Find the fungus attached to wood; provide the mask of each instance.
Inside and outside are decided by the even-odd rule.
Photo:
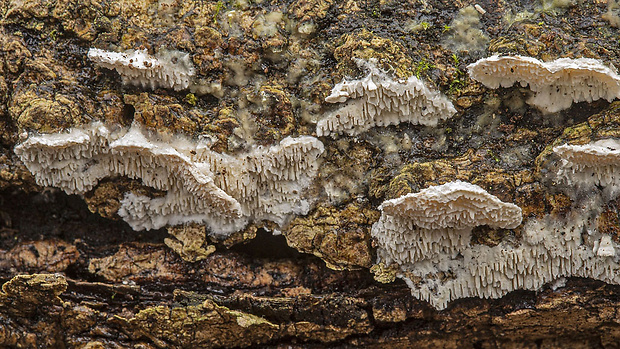
[[[458,252],[469,245],[472,229],[477,226],[486,225],[491,227],[511,229],[516,227],[522,222],[521,209],[515,205],[501,201],[478,186],[460,180],[442,185],[432,187],[391,200],[386,201],[378,208],[383,211],[380,220],[373,226],[372,234],[381,247],[378,253],[380,258],[387,264],[394,262],[401,264],[414,263],[441,253],[449,253]]]
[[[535,58],[522,56],[499,56],[495,55],[478,61],[468,66],[469,75],[489,88],[509,87],[518,82],[524,87],[528,86],[535,93],[527,102],[546,113],[554,113],[569,108],[573,102],[590,102],[600,99],[611,101],[620,96],[620,78],[615,69],[604,64],[599,60],[587,58],[572,59],[568,58],[562,58],[549,62],[543,62]]]
[[[620,141],[613,139],[604,139],[587,144],[581,145],[563,145],[554,147],[553,150],[562,160],[558,176],[569,185],[585,186],[584,190],[589,190],[595,186],[601,186],[609,197],[613,197],[619,192],[620,186]]]
[[[521,210],[514,205],[502,202],[479,187],[461,182],[453,182],[388,201],[381,206],[383,211],[380,220],[372,227],[372,234],[378,244],[378,264],[398,268],[397,276],[406,282],[415,297],[429,302],[438,309],[443,309],[453,300],[468,297],[498,298],[517,289],[537,290],[546,284],[565,277],[575,276],[592,278],[615,284],[620,284],[620,266],[616,253],[617,245],[610,236],[597,231],[591,211],[576,208],[564,217],[548,216],[527,221],[521,228],[520,238],[514,235],[494,246],[470,243],[469,235],[473,226],[484,225],[509,229],[520,226]],[[590,202],[584,202],[584,207],[596,207],[599,198],[592,198]]]
[[[358,64],[362,67],[366,67],[369,73],[366,77],[359,80],[345,80],[336,85],[325,100],[330,103],[346,103],[340,108],[330,113],[317,123],[317,136],[324,136],[340,134],[356,135],[366,131],[376,126],[396,125],[402,122],[430,126],[435,126],[440,120],[444,120],[452,116],[456,111],[449,99],[438,92],[430,89],[419,79],[413,76],[407,79],[394,80],[370,63],[359,60]]]
[[[59,134],[34,135],[15,147],[15,152],[35,176],[37,184],[58,187],[71,194],[82,194],[90,190],[103,178],[119,176],[140,179],[144,185],[167,192],[166,196],[153,198],[128,192],[122,202],[118,214],[136,230],[149,229],[189,222],[204,222],[214,234],[227,234],[241,229],[250,221],[270,220],[280,225],[286,224],[293,214],[306,214],[310,208],[310,202],[303,197],[303,190],[308,187],[318,171],[318,159],[323,151],[323,144],[315,138],[307,136],[293,138],[289,137],[272,147],[258,147],[243,155],[233,156],[213,152],[203,145],[178,136],[169,142],[158,140],[155,135],[150,135],[136,123],[130,128],[112,127],[97,122]]]
[[[182,90],[189,87],[191,80],[195,74],[195,70],[189,54],[180,51],[170,50],[161,50],[154,56],[148,54],[146,50],[131,50],[124,52],[115,52],[92,48],[88,52],[89,59],[99,66],[110,69],[115,69],[121,76],[123,84],[130,84],[152,89],[159,87],[173,89],[177,91]]]

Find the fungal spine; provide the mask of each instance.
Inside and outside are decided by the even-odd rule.
[[[518,82],[524,87],[528,86],[535,93],[527,102],[546,113],[554,113],[569,108],[573,102],[591,102],[602,98],[611,101],[620,96],[620,78],[615,69],[604,64],[599,60],[587,58],[572,59],[568,58],[562,58],[549,62],[543,62],[535,58],[522,56],[499,56],[495,55],[487,58],[481,59],[467,67],[470,76],[483,84],[488,88],[509,87]]]
[[[345,133],[349,135],[356,135],[366,131],[376,126],[383,126],[394,125],[404,122],[429,126],[435,126],[440,120],[444,120],[452,116],[456,111],[449,99],[438,92],[431,90],[419,79],[413,76],[405,80],[394,80],[371,63],[359,60],[357,64],[369,71],[367,76],[359,80],[344,80],[335,86],[325,101],[331,103],[347,103],[338,109],[330,113],[317,124],[317,136],[327,136]]]
[[[146,50],[130,50],[123,53],[91,48],[88,53],[89,59],[99,66],[109,69],[115,69],[121,76],[123,84],[130,84],[152,89],[160,87],[165,88],[170,88],[176,91],[185,89],[189,87],[191,80],[195,74],[195,70],[189,54],[180,51],[172,50],[161,50],[154,56],[148,54]]]
[[[323,144],[315,138],[308,136],[284,139],[277,145],[268,148],[258,147],[239,157],[212,152],[205,145],[178,137],[166,143],[148,134],[140,125],[134,124],[131,128],[111,127],[97,122],[88,125],[74,128],[65,133],[55,134],[33,135],[15,147],[15,152],[34,175],[40,185],[58,187],[71,194],[82,194],[92,189],[104,177],[125,176],[141,180],[144,185],[168,192],[165,196],[152,198],[131,193],[126,194],[118,214],[136,230],[149,229],[189,222],[205,222],[213,234],[225,235],[241,229],[250,221],[270,220],[280,225],[286,224],[293,214],[306,214],[310,208],[310,201],[303,196],[303,190],[310,185],[318,170],[319,157],[323,151]]]

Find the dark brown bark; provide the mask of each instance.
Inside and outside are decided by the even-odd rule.
[[[485,187],[501,199],[521,206],[525,217],[563,216],[572,204],[568,197],[551,189],[539,176],[549,158],[549,145],[558,139],[585,143],[589,140],[620,135],[620,104],[603,101],[579,104],[550,120],[521,102],[527,93],[517,87],[491,91],[466,77],[465,66],[486,55],[513,52],[548,60],[560,57],[595,57],[619,66],[618,29],[614,27],[615,9],[597,1],[479,1],[485,12],[479,25],[485,37],[483,50],[459,47],[452,21],[467,3],[460,1],[333,1],[329,0],[261,1],[25,1],[0,0],[0,282],[0,348],[210,348],[228,347],[293,348],[505,348],[613,348],[620,347],[620,286],[573,277],[557,290],[515,291],[498,300],[470,298],[454,301],[442,312],[412,297],[404,281],[394,280],[388,269],[380,272],[369,227],[378,219],[381,201],[460,178]],[[127,178],[108,178],[83,197],[66,195],[58,189],[40,187],[12,150],[26,132],[52,133],[95,120],[124,125],[136,120],[154,131],[209,136],[215,151],[235,153],[252,144],[271,145],[288,135],[312,135],[315,122],[327,108],[322,101],[333,86],[347,76],[360,76],[354,58],[377,60],[378,66],[397,77],[417,76],[449,96],[459,113],[433,131],[418,125],[392,126],[359,138],[323,139],[326,149],[318,182],[310,191],[319,198],[309,215],[295,218],[282,235],[271,235],[269,222],[255,224],[223,241],[208,238],[203,231],[160,230],[135,232],[116,215],[121,197],[130,191],[156,196],[163,194]],[[156,50],[163,46],[191,53],[203,91],[149,91],[122,85],[116,72],[95,68],[85,57],[89,47]],[[600,217],[598,229],[618,241],[618,202],[612,201]],[[494,245],[516,231],[476,230],[472,243]],[[249,118],[254,121],[251,140],[237,135]],[[413,144],[408,151],[387,149],[401,144],[405,132]],[[501,157],[514,149],[528,149],[514,162]],[[282,14],[287,20],[268,22]]]

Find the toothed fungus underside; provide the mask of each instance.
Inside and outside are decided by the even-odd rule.
[[[121,75],[122,83],[134,85],[152,89],[160,87],[165,88],[171,88],[176,91],[185,89],[189,87],[191,80],[195,74],[195,70],[189,54],[180,51],[170,50],[161,50],[154,56],[148,54],[146,50],[130,50],[122,53],[102,50],[101,49],[91,48],[88,53],[88,58],[97,65],[109,69],[114,69]]]
[[[103,178],[119,176],[141,179],[144,185],[168,192],[165,196],[154,198],[127,192],[117,213],[136,230],[153,229],[190,222],[204,222],[214,234],[225,235],[241,229],[250,221],[270,220],[280,225],[286,224],[293,214],[307,214],[311,203],[302,196],[303,190],[308,187],[318,171],[318,159],[323,151],[323,144],[314,137],[306,136],[284,139],[277,145],[270,147],[257,147],[246,154],[234,156],[212,152],[206,145],[176,136],[165,142],[146,132],[137,123],[128,128],[106,126],[99,122],[74,128],[67,133],[34,135],[15,147],[15,152],[34,175],[38,185],[59,187],[69,194],[82,194],[90,190]]]
[[[595,186],[600,186],[604,187],[605,192],[614,197],[619,191],[620,187],[620,141],[613,139],[605,139],[583,145],[563,145],[554,147],[553,151],[563,159],[558,173],[558,177],[570,185],[582,185],[586,190]]]
[[[509,87],[518,82],[524,87],[528,86],[535,93],[527,102],[546,113],[554,113],[569,108],[573,102],[591,102],[602,98],[611,101],[620,96],[620,78],[615,69],[604,64],[599,60],[587,58],[572,59],[568,58],[562,58],[549,62],[543,62],[535,58],[522,56],[499,56],[495,55],[481,60],[467,66],[469,75],[489,88]]]
[[[317,123],[317,136],[327,136],[345,133],[349,135],[356,135],[366,131],[376,126],[383,126],[394,125],[404,122],[429,126],[435,126],[441,120],[447,119],[457,112],[449,99],[438,92],[431,90],[419,79],[413,76],[405,80],[394,80],[370,63],[366,62],[358,62],[359,67],[365,67],[370,72],[365,78],[358,80],[345,80],[337,84],[325,100],[330,103],[346,103],[340,108],[330,113]]]
[[[521,209],[513,204],[505,203],[478,186],[460,180],[442,185],[432,187],[394,199],[386,201],[378,208],[383,211],[380,220],[373,226],[372,234],[382,247],[378,254],[381,260],[387,264],[396,263],[401,264],[414,263],[426,258],[431,254],[459,252],[469,245],[472,228],[482,225],[498,228],[516,228],[521,222]]]
[[[479,225],[510,229],[517,227],[521,221],[521,210],[514,205],[502,202],[479,187],[464,182],[452,182],[385,202],[381,207],[382,215],[379,221],[373,226],[372,233],[378,243],[378,260],[386,265],[394,263],[400,266],[398,276],[407,283],[415,297],[429,302],[438,309],[444,309],[451,300],[468,297],[498,298],[516,289],[538,290],[545,284],[563,277],[575,276],[592,278],[620,285],[620,269],[615,251],[618,247],[609,236],[597,232],[591,211],[571,210],[564,219],[551,215],[538,219],[530,219],[524,224],[521,241],[507,238],[496,246],[474,245],[470,243],[470,233],[472,228]],[[586,204],[596,205],[594,201]]]

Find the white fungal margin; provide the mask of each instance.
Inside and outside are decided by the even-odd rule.
[[[524,87],[528,86],[535,93],[527,102],[546,113],[554,113],[568,108],[575,102],[590,102],[600,99],[611,101],[620,96],[620,79],[615,68],[606,65],[599,60],[588,58],[562,58],[549,62],[543,62],[535,58],[517,55],[513,56],[501,56],[495,55],[487,58],[481,59],[467,67],[470,77],[484,84],[487,88],[509,87],[518,82]]]
[[[394,125],[404,122],[435,127],[439,121],[450,118],[456,111],[450,100],[439,92],[431,90],[419,79],[413,76],[407,79],[394,80],[372,63],[361,60],[356,60],[359,66],[369,71],[367,76],[358,80],[344,80],[333,87],[330,95],[326,97],[325,101],[331,103],[347,103],[338,109],[330,113],[317,123],[317,136],[333,136],[339,134],[357,135],[376,126],[383,126]]]
[[[180,51],[172,50],[161,50],[154,56],[148,54],[146,50],[131,50],[124,52],[119,52],[107,51],[95,48],[91,48],[88,53],[88,58],[97,65],[109,69],[115,69],[121,76],[123,84],[130,84],[152,89],[160,87],[165,88],[170,88],[178,91],[188,88],[195,74],[195,70],[189,54]]]
[[[558,178],[570,186],[589,191],[596,186],[601,186],[606,197],[611,198],[616,197],[620,192],[620,140],[610,138],[600,140],[582,145],[569,145],[567,144],[554,147],[553,151],[562,159],[558,173]]]
[[[58,187],[71,194],[82,194],[90,190],[103,178],[122,176],[141,180],[144,185],[167,192],[165,196],[152,198],[127,192],[117,213],[136,230],[151,229],[187,222],[201,222],[206,224],[214,235],[226,235],[243,228],[248,222],[269,220],[283,226],[296,214],[307,214],[311,203],[303,194],[318,172],[319,158],[324,149],[321,141],[309,136],[283,138],[280,144],[269,147],[257,147],[245,154],[234,156],[213,152],[203,144],[179,137],[167,142],[161,141],[136,124],[129,128],[104,125],[99,121],[58,134],[32,135],[14,149],[40,185]]]

